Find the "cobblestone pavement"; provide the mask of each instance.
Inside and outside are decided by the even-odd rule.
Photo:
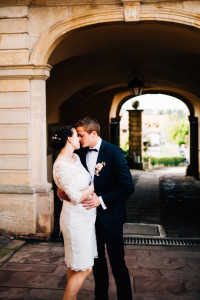
[[[154,224],[161,224],[164,229],[167,236],[170,237],[196,237],[200,238],[200,181],[194,180],[196,178],[185,176],[185,168],[176,167],[178,168],[162,168],[157,170],[153,170],[149,172],[132,170],[132,174],[135,185],[135,192],[129,199],[127,203],[127,212],[128,222]],[[159,194],[159,198],[156,197],[155,190]],[[159,189],[157,189],[157,185],[159,185]]]
[[[162,175],[160,178],[160,193],[161,215],[161,222],[166,232],[167,236],[180,237],[200,237],[200,182],[195,180],[193,177],[183,177],[175,175]]]
[[[160,211],[159,188],[159,175],[155,173],[149,172],[143,172],[137,173],[133,171],[132,174],[135,184],[135,190],[133,194],[129,198],[126,204],[126,208],[127,220],[128,223],[133,223],[154,224],[161,224],[160,215]]]

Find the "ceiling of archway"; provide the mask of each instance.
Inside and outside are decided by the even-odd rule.
[[[71,97],[83,90],[88,90],[88,98],[95,93],[106,88],[127,87],[128,76],[135,68],[144,75],[146,89],[167,89],[168,87],[176,89],[190,91],[200,96],[199,80],[200,60],[200,31],[188,27],[165,23],[120,23],[95,26],[84,28],[68,33],[59,45],[55,48],[50,57],[48,63],[53,66],[50,79],[47,82],[47,95],[48,103],[47,110],[50,112],[57,98],[57,106]]]

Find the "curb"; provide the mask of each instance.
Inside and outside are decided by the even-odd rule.
[[[6,262],[6,261],[10,259],[10,257],[14,255],[15,251],[16,252],[26,244],[26,241],[16,240],[12,240],[12,241],[7,244],[7,245],[0,249],[0,264],[2,264]]]

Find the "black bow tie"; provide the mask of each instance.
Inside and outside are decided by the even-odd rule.
[[[91,151],[99,152],[98,151],[97,149],[89,148],[88,149],[89,153]]]

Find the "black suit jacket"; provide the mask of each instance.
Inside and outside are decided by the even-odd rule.
[[[133,181],[131,175],[127,162],[122,149],[114,145],[102,140],[97,160],[97,163],[105,162],[105,165],[100,172],[98,176],[94,175],[94,182],[95,192],[98,196],[102,196],[102,198],[108,209],[104,210],[101,205],[97,207],[97,217],[103,226],[110,229],[116,227],[121,226],[126,220],[125,206],[125,202],[132,193],[133,193],[134,189]],[[87,170],[86,160],[86,156],[88,148],[82,148],[75,152],[79,155],[79,156],[83,165]]]

